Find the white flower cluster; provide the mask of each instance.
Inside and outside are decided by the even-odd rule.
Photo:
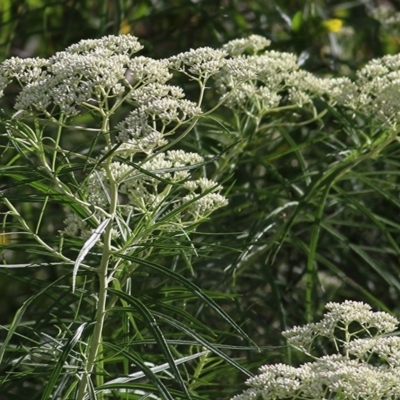
[[[79,114],[82,107],[87,107],[93,103],[102,105],[108,99],[120,95],[125,90],[126,80],[125,76],[130,66],[130,56],[142,48],[135,37],[128,35],[116,37],[110,36],[95,40],[84,40],[58,53],[46,60],[12,58],[3,62],[0,66],[1,86],[1,92],[14,79],[21,84],[21,89],[14,107],[18,112],[16,115],[21,118],[37,111],[50,119],[57,111],[68,117]]]
[[[167,144],[166,136],[173,134],[175,129],[167,130],[167,126],[172,123],[182,124],[196,116],[200,116],[202,112],[200,108],[193,102],[187,100],[174,97],[174,95],[167,95],[162,98],[162,90],[169,90],[166,84],[161,88],[157,85],[150,96],[159,96],[153,99],[147,96],[147,101],[142,100],[144,104],[130,113],[125,119],[116,125],[117,133],[117,141],[121,144],[115,154],[128,156],[139,152],[143,152],[149,154],[155,149]],[[141,96],[145,97],[144,91],[142,89]]]
[[[235,40],[223,46],[233,58],[227,59],[224,68],[215,76],[217,88],[222,95],[220,100],[225,100],[225,105],[238,109],[247,113],[251,112],[254,116],[261,116],[273,108],[280,106],[285,96],[288,103],[300,107],[308,104],[312,104],[313,98],[328,95],[329,91],[329,80],[318,78],[307,72],[299,69],[297,58],[294,54],[274,51],[267,51],[262,54],[242,55],[248,48],[256,52],[265,47],[269,42],[264,38],[253,35],[248,39]]]
[[[233,40],[224,45],[223,45],[222,49],[226,51],[230,56],[235,57],[241,55],[246,52],[249,52],[253,54],[265,49],[265,48],[269,46],[271,42],[267,39],[261,36],[257,35],[251,35],[247,38]]]
[[[63,126],[73,126],[69,119],[88,112],[97,114],[102,123],[97,129],[108,136],[112,131],[116,139],[108,137],[103,153],[112,159],[102,164],[86,178],[86,192],[82,199],[96,209],[93,214],[97,222],[104,220],[106,214],[98,211],[108,210],[115,192],[111,187],[116,187],[118,202],[117,212],[124,213],[131,222],[134,216],[143,216],[156,219],[171,213],[170,221],[183,227],[199,222],[216,209],[228,203],[220,193],[222,189],[217,183],[203,178],[193,178],[191,172],[205,161],[196,153],[186,153],[182,150],[161,152],[160,148],[168,144],[167,136],[182,132],[182,125],[187,126],[203,114],[199,104],[185,99],[184,91],[179,87],[166,84],[173,76],[170,70],[177,70],[202,81],[219,72],[223,66],[228,53],[224,50],[203,48],[180,54],[167,60],[157,60],[135,55],[142,47],[134,36],[122,35],[93,40],[83,40],[48,59],[26,59],[12,58],[0,64],[0,96],[9,84],[16,81],[21,88],[15,103],[15,118],[36,117],[49,119]],[[81,221],[78,216],[70,215],[65,221],[65,233],[72,236],[89,237],[92,231],[87,221]],[[110,118],[123,103],[133,109],[123,120],[111,126]],[[258,42],[254,49],[260,48],[262,40]]]
[[[337,343],[341,343],[340,354],[329,355],[318,358],[313,355],[314,361],[296,367],[280,364],[261,366],[259,375],[249,379],[246,383],[251,387],[231,400],[271,400],[297,398],[314,400],[319,399],[360,399],[364,400],[387,399],[394,399],[399,397],[400,389],[400,337],[384,335],[394,331],[399,320],[384,312],[373,312],[370,306],[360,302],[346,301],[342,303],[327,303],[328,311],[320,323],[308,324],[303,327],[296,327],[283,333],[289,344],[310,354],[305,348],[309,346],[316,337],[327,337]]]
[[[400,55],[390,55],[370,62],[358,72],[356,80],[352,81],[348,78],[321,78],[299,68],[297,57],[293,54],[273,51],[265,51],[260,54],[256,54],[268,44],[267,39],[253,35],[246,39],[233,40],[222,47],[229,55],[221,69],[214,77],[216,89],[221,93],[220,99],[225,101],[225,105],[241,112],[257,117],[261,117],[272,109],[279,107],[286,108],[292,106],[302,108],[307,107],[315,113],[314,100],[318,99],[329,102],[333,106],[343,106],[350,109],[351,115],[359,113],[366,117],[377,119],[385,126],[393,127],[400,119]],[[398,16],[393,16],[397,22]]]
[[[120,159],[112,163],[113,173],[118,177],[117,169],[133,182],[141,179],[145,183],[131,186],[119,180],[119,190],[124,191],[123,195],[137,202],[132,206],[136,211],[148,209],[142,204],[148,201],[156,210],[165,199],[161,194],[170,191],[179,181],[181,185],[191,178],[181,172],[193,168],[191,162],[181,160],[179,167],[170,159],[172,152],[162,153],[162,147],[168,145],[168,137],[177,134],[185,135],[204,114],[200,106],[209,77],[215,78],[215,88],[220,92],[220,101],[234,110],[259,119],[270,111],[288,110],[292,115],[295,108],[311,110],[316,117],[315,98],[327,101],[334,107],[346,107],[352,114],[361,113],[367,118],[378,119],[384,127],[396,125],[400,118],[400,55],[388,56],[370,62],[359,71],[354,82],[347,78],[320,78],[300,69],[295,54],[264,50],[270,42],[261,36],[253,35],[245,39],[233,40],[218,50],[206,47],[182,53],[165,60],[157,60],[135,55],[142,47],[134,36],[122,35],[93,40],[84,40],[45,60],[37,58],[27,59],[12,58],[0,64],[0,96],[11,82],[17,82],[21,87],[15,106],[15,118],[37,116],[49,119],[65,127],[79,114],[87,113],[96,114],[103,123],[97,129],[108,138],[103,153]],[[176,210],[186,208],[186,219],[198,220],[226,202],[217,189],[204,189],[199,181],[198,185],[172,202]],[[109,176],[100,168],[87,179],[88,200],[100,208],[109,205]],[[167,84],[173,77],[172,71],[178,71],[199,82],[201,90],[198,103],[187,100],[182,88]],[[122,104],[132,108],[122,121],[114,124],[111,118]],[[160,179],[151,187],[148,180],[152,173]],[[165,177],[159,172],[170,170]],[[137,171],[130,162],[140,167]]]
[[[342,303],[328,303],[326,307],[328,311],[320,322],[315,323],[311,323],[301,327],[295,327],[282,333],[290,345],[310,355],[313,341],[318,337],[326,337],[336,342],[345,343],[337,336],[338,330],[347,331],[350,324],[355,322],[358,323],[360,328],[357,334],[361,332],[368,333],[373,328],[377,335],[389,333],[394,331],[398,323],[397,319],[386,313],[382,312],[373,312],[370,306],[363,303],[351,301],[346,301]]]
[[[390,124],[397,123],[400,119],[400,55],[390,55],[369,62],[368,64],[357,73],[357,83],[359,90],[358,106],[362,109],[364,113],[369,113],[383,122]]]
[[[131,170],[115,176],[121,181],[120,192],[128,197],[128,205],[127,210],[132,213],[148,214],[156,210],[160,218],[169,213],[173,214],[173,223],[182,227],[194,224],[202,220],[218,208],[227,205],[227,199],[219,193],[223,188],[215,182],[204,178],[192,179],[190,171],[200,166],[204,161],[202,157],[196,153],[189,153],[182,150],[172,150],[165,153],[159,153],[141,165],[139,169],[129,168]]]
[[[366,118],[370,118],[379,122],[380,126],[384,128],[396,126],[400,120],[400,55],[388,55],[378,59],[371,60],[362,69],[357,72],[356,79],[353,83],[347,78],[330,79],[330,97],[334,100],[336,104],[349,109],[352,115],[360,114]]]
[[[204,178],[192,179],[191,170],[199,167],[204,161],[202,157],[196,153],[189,153],[182,150],[173,150],[163,153],[159,153],[140,165],[135,165],[118,162],[111,163],[111,172],[114,180],[118,186],[120,212],[131,220],[137,216],[147,219],[152,219],[155,223],[169,214],[168,221],[165,225],[168,230],[178,230],[197,223],[209,216],[212,212],[228,203],[226,198],[219,193],[223,188],[214,181]],[[110,187],[109,178],[103,169],[91,173],[87,180],[87,202],[102,209],[107,209],[110,203]],[[66,227],[64,231],[67,235],[88,238],[93,230],[75,215],[70,215],[65,221]],[[104,219],[104,215],[95,210],[94,214],[100,221]]]
[[[180,71],[203,82],[221,70],[228,53],[224,50],[205,48],[189,51],[163,61],[135,55],[142,47],[134,36],[122,35],[93,40],[83,40],[46,60],[37,58],[31,59],[12,58],[0,64],[0,95],[4,95],[4,88],[16,81],[21,87],[14,107],[16,111],[14,118],[40,117],[48,119],[63,126],[73,127],[74,116],[90,112],[96,114],[102,122],[97,129],[106,135],[114,134],[114,138],[107,136],[107,144],[102,153],[111,159],[103,163],[88,176],[85,182],[86,193],[81,197],[96,210],[92,213],[97,223],[103,220],[113,200],[111,196],[118,197],[117,213],[124,214],[131,223],[136,215],[157,219],[171,213],[169,221],[179,225],[178,229],[199,222],[215,210],[227,204],[226,198],[219,193],[223,189],[215,182],[191,174],[205,161],[200,155],[179,150],[163,152],[159,149],[168,144],[167,136],[183,133],[183,124],[187,126],[202,115],[200,104],[187,100],[181,87],[166,84],[173,76],[171,70]],[[65,221],[65,234],[88,238],[92,232],[89,221],[82,221],[78,216],[69,215]],[[122,104],[127,104],[132,110],[124,119],[112,126],[110,118]],[[112,159],[118,157],[118,162]]]
[[[153,210],[157,210],[167,212],[166,208],[171,208],[169,202],[175,205],[179,202],[182,196],[176,196],[176,192],[169,200],[168,198],[171,192],[175,188],[180,191],[184,189],[183,182],[190,178],[190,169],[194,166],[198,166],[203,162],[203,158],[199,155],[195,153],[187,153],[181,150],[175,150],[159,154],[142,164],[139,169],[135,170],[131,167],[129,175],[124,177],[121,183],[120,192],[128,197],[129,208],[136,212],[145,214]]]
[[[173,56],[169,58],[169,64],[170,68],[183,73],[194,79],[205,81],[210,77],[218,73],[225,64],[226,60],[227,52],[223,50],[213,49],[209,47],[203,47],[205,48],[191,49],[190,51],[178,54],[177,56]]]
[[[161,121],[161,130],[174,121],[181,123],[185,120],[201,114],[201,109],[194,103],[184,99],[184,92],[180,88],[164,84],[173,77],[169,70],[170,60],[156,60],[145,57],[131,57],[143,47],[137,42],[137,38],[130,35],[110,36],[95,40],[84,40],[47,59],[28,59],[12,58],[0,64],[0,89],[2,95],[6,86],[15,80],[22,86],[14,108],[17,110],[16,117],[23,118],[36,112],[48,118],[53,118],[58,111],[65,117],[73,117],[89,109],[104,114],[119,98],[131,103],[138,107],[134,112],[132,134],[133,148],[142,150],[148,147],[146,143],[136,147],[137,131],[141,131],[140,137],[145,141],[150,141],[154,148],[154,125],[150,130],[145,121],[148,119]],[[125,147],[130,148],[129,128],[122,131],[121,137],[128,142]],[[205,49],[202,56],[213,59],[212,50]],[[125,125],[130,123],[129,118]]]

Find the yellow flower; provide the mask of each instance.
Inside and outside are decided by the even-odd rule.
[[[323,21],[322,24],[325,29],[330,32],[336,33],[340,31],[340,30],[343,25],[343,21],[342,19],[334,18],[332,19],[328,19]]]
[[[129,34],[131,31],[131,26],[128,20],[127,19],[123,19],[121,22],[120,27],[120,34],[124,35],[125,34]]]

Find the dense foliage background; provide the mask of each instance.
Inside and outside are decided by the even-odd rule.
[[[260,364],[290,361],[292,356],[279,332],[287,328],[318,318],[326,302],[348,299],[364,301],[398,316],[400,287],[399,271],[400,249],[399,144],[395,141],[374,158],[362,159],[341,166],[337,162],[348,151],[362,147],[363,139],[354,131],[354,122],[329,112],[320,120],[304,125],[286,124],[274,125],[274,115],[267,115],[263,123],[272,128],[256,131],[250,124],[244,132],[235,132],[237,125],[228,109],[219,115],[220,122],[203,123],[180,145],[214,157],[216,162],[208,164],[209,174],[224,183],[230,204],[213,215],[192,237],[192,242],[177,255],[161,243],[159,252],[152,261],[170,269],[191,281],[217,302],[255,343],[244,340],[230,324],[179,282],[150,268],[145,268],[132,277],[131,291],[153,311],[170,315],[203,336],[227,357],[212,355],[198,363],[189,364],[187,375],[197,377],[190,382],[192,398],[227,399],[242,389],[245,374],[226,359],[234,360],[253,373]],[[228,41],[255,33],[271,39],[271,49],[296,53],[302,61],[302,67],[319,76],[353,76],[368,60],[399,52],[400,32],[396,24],[381,24],[373,12],[382,2],[370,1],[162,0],[80,0],[61,1],[41,0],[3,0],[0,5],[0,61],[10,57],[47,57],[82,39],[129,33],[136,36],[145,47],[141,54],[157,58],[168,57],[201,46],[219,47]],[[0,202],[0,249],[4,268],[0,268],[0,339],[4,341],[10,323],[17,321],[18,328],[10,347],[17,353],[23,353],[28,343],[41,347],[49,334],[62,339],[72,334],[71,323],[91,320],[92,299],[70,292],[70,273],[53,267],[8,269],[5,264],[46,263],[46,258],[29,239],[18,233],[18,221],[10,217]],[[9,347],[0,367],[0,399],[40,399],[45,382],[56,362],[51,357],[47,368],[36,367],[33,353],[30,368],[24,369],[12,362]],[[5,151],[7,144],[1,137],[0,195],[10,199],[33,226],[43,207],[43,200],[29,185],[36,175],[26,176],[17,170],[13,177],[3,175],[1,166],[11,162],[13,155]],[[123,326],[114,325],[111,314],[106,333],[116,346],[129,342],[132,353],[155,365],[165,362],[156,342],[149,340],[145,321],[139,319],[137,337],[133,340]],[[64,206],[56,199],[45,205],[39,234],[49,240],[63,228]],[[181,329],[161,322],[165,337],[176,347],[176,356],[200,350],[202,346]],[[115,375],[131,370],[128,365],[136,360],[127,353],[108,361],[113,365]],[[72,133],[66,140],[71,148],[81,146],[82,136]],[[1,99],[1,108],[7,112],[13,100],[13,92]],[[390,1],[393,12],[400,11],[400,1]],[[376,128],[364,120],[366,135]],[[180,388],[171,377],[171,393]],[[14,314],[24,306],[24,315]],[[217,145],[226,142],[225,150]]]

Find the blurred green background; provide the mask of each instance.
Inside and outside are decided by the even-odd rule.
[[[337,62],[355,67],[372,58],[397,51],[399,38],[394,35],[390,37],[387,32],[380,30],[380,24],[371,15],[371,11],[381,4],[391,5],[395,10],[399,5],[397,1],[386,2],[372,1],[256,1],[205,0],[137,1],[130,0],[108,1],[73,0],[63,1],[27,0],[16,1],[5,0],[0,4],[1,26],[1,57],[5,58],[13,55],[24,57],[40,56],[47,57],[84,38],[96,38],[111,34],[130,33],[138,37],[145,46],[145,52],[155,57],[166,57],[188,49],[203,46],[217,47],[231,39],[242,37],[253,33],[266,36],[272,40],[272,48],[285,51],[306,52],[310,53],[309,68],[315,70],[328,66],[331,58],[337,57]],[[338,54],[338,41],[348,41],[345,54]],[[340,19],[343,25],[339,26],[331,19]],[[330,34],[335,31],[341,34],[335,38]]]

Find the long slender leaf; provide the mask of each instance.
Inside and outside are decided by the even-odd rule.
[[[64,366],[64,364],[69,356],[71,351],[76,344],[80,339],[83,333],[87,323],[82,323],[76,330],[75,334],[68,341],[65,345],[61,353],[60,354],[56,364],[54,367],[53,372],[48,381],[44,391],[42,395],[42,400],[48,400],[51,396],[52,393],[57,385],[57,382],[62,371]]]
[[[194,284],[185,278],[171,270],[158,264],[144,260],[139,259],[139,258],[119,253],[118,256],[122,258],[150,268],[159,272],[169,277],[180,284],[185,287],[192,292],[199,298],[203,300],[209,306],[241,335],[252,344],[256,347],[257,346],[252,340],[237,324],[229,315],[198,287]]]
[[[111,294],[112,293],[130,303],[142,316],[147,322],[147,327],[153,334],[158,344],[161,348],[175,376],[187,398],[190,399],[191,397],[188,391],[180,373],[176,366],[175,361],[172,355],[167,342],[166,341],[163,334],[150,310],[141,301],[130,295],[124,292],[115,290],[113,289],[109,289]]]

